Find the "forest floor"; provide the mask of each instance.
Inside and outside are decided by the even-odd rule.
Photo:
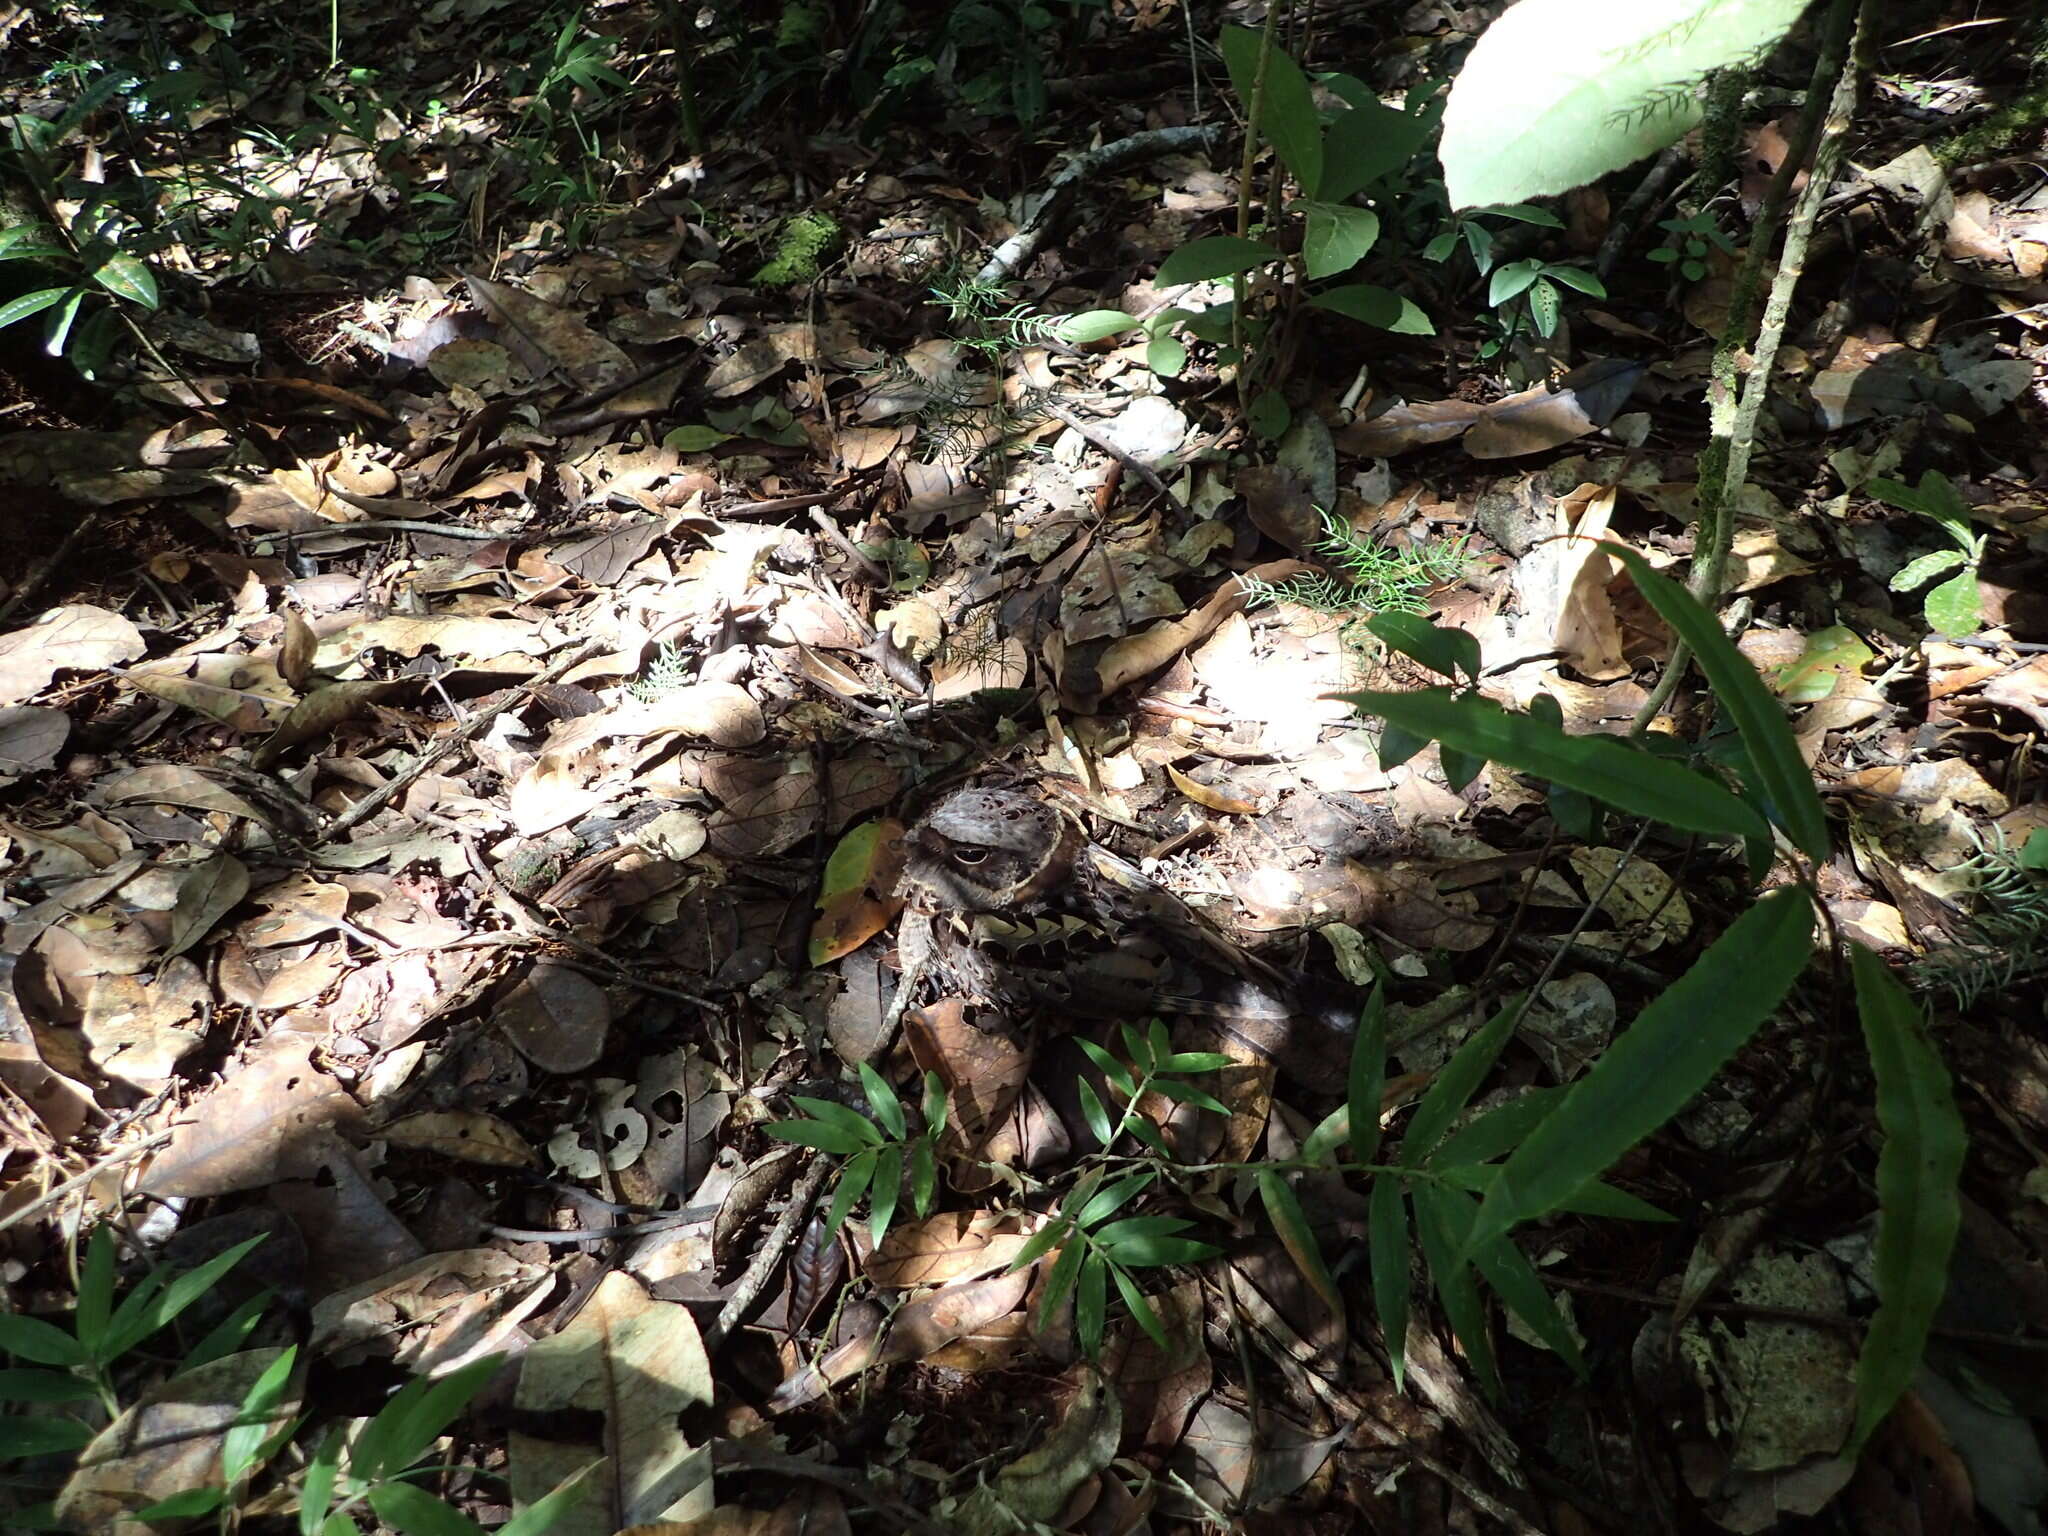
[[[627,4],[525,17],[479,2],[323,11],[0,7],[6,110],[45,119],[114,79],[44,157],[58,218],[114,208],[108,239],[146,242],[153,297],[70,342],[96,379],[41,349],[42,314],[0,332],[0,1340],[2,1522],[135,1531],[134,1509],[246,1471],[228,1506],[249,1530],[488,1529],[603,1457],[551,1531],[1580,1531],[2041,1529],[2048,1303],[2048,201],[2041,130],[1991,145],[1956,137],[2025,86],[2021,28],[1929,5],[1879,47],[1792,306],[1738,516],[1724,618],[1789,715],[1840,849],[1811,879],[1835,932],[1886,954],[1929,1014],[1971,1136],[1952,1283],[1917,1383],[1860,1459],[1843,1455],[1869,1290],[1880,1121],[1852,998],[1824,965],[1609,1183],[1665,1220],[1559,1214],[1517,1235],[1553,1327],[1425,1264],[1389,1350],[1383,1213],[1365,1176],[1322,1162],[1375,988],[1389,1141],[1485,1023],[1527,996],[1470,1109],[1547,1106],[1756,899],[1738,850],[1637,822],[1427,742],[1404,757],[1344,695],[1440,681],[1366,622],[1405,609],[1476,638],[1486,696],[1585,733],[1627,734],[1672,654],[1673,635],[1597,537],[1684,574],[1714,343],[1813,57],[1803,29],[1758,77],[1734,186],[1705,186],[1688,143],[1528,215],[1453,221],[1429,147],[1384,173],[1369,275],[1422,319],[1377,329],[1264,285],[1260,393],[1168,314],[1228,298],[1229,281],[1156,284],[1159,263],[1197,237],[1236,233],[1242,136],[1213,35],[1226,20],[1135,0],[1045,32],[1045,71],[965,33],[886,87],[860,24],[808,55],[734,15],[700,44],[701,153],[678,98],[668,9]],[[1412,117],[1498,7],[1426,3],[1333,12],[1312,55]],[[1493,274],[1527,260],[1567,270],[1547,336]],[[1692,681],[1655,731],[1715,750],[1713,698]],[[169,1327],[111,1352],[107,1303],[140,1287]],[[332,1520],[306,1519],[333,1429],[353,1432]],[[397,1436],[394,1389],[434,1378],[462,1388]],[[255,1454],[229,1427],[252,1407],[293,1434]],[[170,1278],[258,1239],[197,1295]],[[39,1402],[52,1366],[90,1383],[84,1402]],[[1037,231],[1013,273],[984,271],[1003,241]]]

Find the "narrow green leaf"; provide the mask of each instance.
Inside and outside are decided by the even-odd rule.
[[[1887,1416],[1914,1376],[1946,1287],[1959,1216],[1957,1185],[1967,1149],[1967,1137],[1942,1057],[1928,1036],[1924,1013],[1874,952],[1852,943],[1850,952],[1858,1009],[1876,1079],[1878,1117],[1885,1136],[1876,1174],[1880,1208],[1874,1260],[1879,1306],[1864,1341],[1857,1368],[1857,1420],[1848,1453],[1853,1457]]]
[[[1235,91],[1249,113],[1256,94],[1259,129],[1308,196],[1317,196],[1323,177],[1323,142],[1320,121],[1308,80],[1294,60],[1280,50],[1267,47],[1262,32],[1227,25],[1218,39]],[[1263,52],[1263,90],[1259,88]]]
[[[1100,1166],[1088,1169],[1061,1201],[1060,1210],[1061,1215],[1071,1219],[1090,1201],[1106,1175],[1106,1169]]]
[[[547,1494],[535,1501],[493,1532],[491,1536],[544,1536],[555,1527],[569,1509],[589,1496],[599,1472],[608,1465],[608,1458],[599,1458],[566,1478]]]
[[[1340,695],[1363,713],[1376,715],[1411,733],[1587,793],[1620,809],[1698,834],[1768,839],[1769,828],[1757,811],[1713,779],[1605,736],[1571,736],[1528,715],[1513,714],[1475,693],[1456,697],[1444,688],[1404,693],[1366,692]]]
[[[288,1386],[296,1360],[297,1346],[286,1346],[251,1386],[241,1405],[236,1420],[223,1437],[223,1475],[229,1487],[239,1483],[258,1466],[264,1445],[275,1438],[281,1416],[277,1411]]]
[[[867,1099],[874,1112],[874,1116],[890,1136],[900,1141],[906,1136],[905,1116],[901,1105],[892,1087],[866,1062],[860,1062],[857,1069]]]
[[[180,1274],[158,1288],[139,1284],[108,1322],[107,1332],[94,1359],[103,1364],[118,1358],[176,1318],[201,1297],[209,1293],[236,1264],[264,1240],[265,1235],[258,1235],[234,1246],[193,1269]]]
[[[1165,1236],[1136,1238],[1119,1244],[1114,1255],[1117,1263],[1133,1269],[1198,1264],[1217,1256],[1222,1251],[1212,1244],[1189,1238]]]
[[[1281,258],[1281,251],[1263,242],[1235,236],[1212,236],[1190,242],[1169,255],[1159,268],[1153,279],[1154,287],[1160,289],[1228,277]],[[0,317],[7,312],[0,308]]]
[[[1803,887],[1774,890],[1748,909],[1678,980],[1648,1006],[1511,1156],[1481,1206],[1473,1240],[1487,1242],[1520,1223],[1554,1210],[1684,1107],[1749,1038],[1786,995],[1812,954],[1813,908]]]
[[[1445,1138],[1430,1161],[1433,1169],[1449,1165],[1486,1163],[1513,1150],[1558,1104],[1569,1090],[1568,1084],[1525,1090],[1519,1097],[1485,1111]]]
[[[18,1314],[0,1314],[0,1350],[18,1359],[41,1365],[80,1366],[89,1363],[91,1355],[75,1337],[45,1320]]]
[[[1376,613],[1365,622],[1368,630],[1383,643],[1443,676],[1455,680],[1462,674],[1468,680],[1477,680],[1482,656],[1477,638],[1463,629],[1439,626],[1420,615],[1387,611]]]
[[[1334,1165],[1336,1148],[1349,1142],[1351,1113],[1348,1106],[1339,1106],[1317,1124],[1302,1144],[1300,1155],[1302,1160],[1311,1164]]]
[[[806,1096],[792,1095],[790,1102],[821,1122],[852,1134],[865,1144],[879,1147],[885,1139],[880,1129],[872,1120],[846,1105],[834,1101]]]
[[[1397,1393],[1402,1387],[1405,1369],[1405,1338],[1411,1307],[1409,1232],[1406,1193],[1397,1177],[1384,1174],[1373,1181],[1369,1207],[1369,1255],[1375,1305],[1389,1355],[1393,1383]]]
[[[1347,1080],[1347,1134],[1354,1164],[1371,1164],[1378,1153],[1381,1131],[1380,1119],[1386,1083],[1386,1003],[1384,986],[1375,985],[1363,1008],[1350,1055]]]
[[[115,1276],[115,1246],[111,1226],[102,1225],[92,1234],[81,1270],[74,1330],[79,1342],[91,1353],[105,1337],[112,1310]]]
[[[1077,1081],[1077,1094],[1086,1124],[1102,1148],[1107,1149],[1115,1138],[1116,1128],[1092,1085],[1084,1078]]]
[[[485,1536],[481,1527],[431,1494],[413,1484],[402,1482],[387,1482],[372,1488],[367,1496],[370,1507],[379,1518],[405,1536]]]
[[[1432,1283],[1454,1333],[1473,1366],[1483,1392],[1497,1404],[1504,1394],[1486,1326],[1485,1311],[1472,1266],[1462,1250],[1470,1230],[1469,1210],[1460,1210],[1461,1195],[1432,1184],[1419,1184],[1413,1191],[1417,1234]]]
[[[836,1234],[854,1207],[866,1192],[875,1172],[877,1152],[870,1147],[849,1158],[842,1167],[832,1203],[828,1210],[827,1235]]]
[[[135,1511],[129,1518],[139,1523],[193,1519],[218,1509],[226,1500],[226,1491],[218,1487],[199,1487],[182,1491]]]
[[[1120,1035],[1134,1067],[1141,1077],[1149,1077],[1154,1070],[1154,1055],[1149,1043],[1130,1021],[1124,1021],[1120,1026]]]
[[[1099,1044],[1076,1036],[1073,1041],[1109,1082],[1119,1090],[1127,1100],[1136,1095],[1136,1082],[1129,1070]]]
[[[1744,741],[1761,790],[1771,804],[1793,845],[1818,865],[1831,857],[1831,837],[1824,808],[1780,702],[1773,697],[1757,670],[1729,640],[1718,619],[1699,604],[1684,587],[1652,570],[1642,556],[1617,542],[1605,546],[1628,571],[1638,590],[1690,647],[1720,706],[1726,710]],[[1598,794],[1583,784],[1573,786]]]
[[[1137,318],[1123,311],[1111,309],[1097,309],[1064,317],[1053,326],[1053,334],[1060,340],[1074,346],[1082,346],[1117,335],[1136,327],[1141,323]]]
[[[1155,1125],[1143,1115],[1133,1115],[1127,1120],[1124,1130],[1145,1146],[1165,1158],[1171,1158],[1172,1154]]]
[[[96,1437],[93,1429],[78,1421],[58,1416],[39,1416],[31,1418],[9,1417],[4,1440],[0,1440],[0,1463],[79,1449],[90,1443]]]
[[[913,1207],[918,1217],[922,1219],[930,1214],[936,1191],[936,1170],[932,1140],[928,1137],[920,1137],[910,1145],[910,1179]]]
[[[0,1402],[47,1403],[88,1400],[97,1396],[93,1386],[81,1377],[62,1372],[18,1368],[0,1370]]]
[[[350,1457],[351,1478],[359,1487],[402,1472],[418,1461],[431,1444],[465,1409],[502,1365],[504,1356],[492,1354],[437,1378],[416,1377],[390,1399],[358,1436]]]
[[[1052,1221],[1028,1238],[1008,1266],[1006,1273],[1014,1273],[1034,1262],[1056,1245],[1071,1231],[1070,1225],[1064,1221]]]
[[[1262,1167],[1255,1170],[1256,1181],[1264,1207],[1283,1246],[1304,1278],[1341,1322],[1345,1314],[1344,1301],[1324,1261],[1317,1239],[1295,1192],[1275,1170]]]
[[[1462,1112],[1485,1079],[1512,1034],[1523,1010],[1520,997],[1508,1000],[1486,1024],[1466,1040],[1438,1072],[1419,1103],[1400,1147],[1400,1163],[1406,1167],[1421,1167],[1438,1146],[1451,1122]]]
[[[1478,1247],[1473,1254],[1473,1262],[1506,1307],[1514,1314],[1583,1381],[1589,1375],[1577,1340],[1556,1307],[1554,1296],[1543,1284],[1534,1267],[1510,1237],[1502,1237]],[[1460,1239],[1468,1229],[1478,1206],[1470,1197],[1455,1191],[1443,1191],[1445,1202],[1457,1208],[1461,1227],[1451,1235]]]
[[[900,1146],[893,1145],[882,1148],[876,1155],[874,1175],[870,1187],[870,1236],[878,1247],[886,1235],[897,1206],[902,1178],[902,1155]]]
[[[1079,1273],[1075,1304],[1075,1324],[1082,1351],[1090,1360],[1099,1357],[1106,1318],[1106,1296],[1108,1265],[1100,1254],[1091,1252],[1084,1258]]]
[[[1149,1186],[1154,1180],[1153,1171],[1145,1170],[1125,1177],[1106,1186],[1084,1204],[1075,1219],[1078,1226],[1086,1230],[1094,1227]]]
[[[928,1135],[935,1136],[944,1129],[946,1122],[946,1095],[944,1083],[937,1072],[928,1070],[924,1076],[924,1088],[922,1104],[922,1112]]]
[[[865,1145],[863,1139],[848,1131],[813,1120],[767,1122],[760,1127],[765,1135],[782,1142],[809,1147],[837,1156],[850,1156]]]
[[[1231,1113],[1228,1107],[1208,1093],[1185,1083],[1172,1079],[1160,1078],[1150,1084],[1153,1090],[1176,1102],[1192,1104],[1207,1111],[1227,1118]]]
[[[1062,1249],[1047,1279],[1040,1306],[1037,1326],[1040,1333],[1049,1329],[1052,1319],[1072,1289],[1088,1250],[1085,1242],[1076,1234],[1069,1234],[1073,1237]]]
[[[1167,1055],[1157,1064],[1157,1070],[1182,1075],[1220,1071],[1235,1065],[1234,1059],[1226,1054],[1217,1052],[1180,1052]]]
[[[74,291],[66,287],[54,287],[31,292],[0,306],[0,329],[48,309],[62,301]]]
[[[1156,1346],[1163,1350],[1170,1350],[1170,1343],[1161,1320],[1150,1301],[1139,1288],[1134,1279],[1121,1268],[1112,1266],[1110,1273],[1129,1311]]]
[[[300,1488],[298,1519],[300,1536],[319,1536],[331,1505],[344,1443],[343,1432],[338,1428],[328,1433],[306,1467]]]
[[[185,1357],[181,1368],[188,1371],[241,1350],[250,1335],[268,1312],[277,1293],[266,1287],[247,1299],[200,1340]]]

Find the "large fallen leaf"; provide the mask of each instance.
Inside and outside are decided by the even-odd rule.
[[[42,690],[58,671],[73,670],[92,673],[142,656],[147,648],[138,628],[119,614],[88,605],[75,605],[48,610],[25,627],[0,636],[0,705],[20,704]]]

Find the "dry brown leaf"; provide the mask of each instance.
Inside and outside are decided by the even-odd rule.
[[[372,1355],[391,1358],[418,1374],[439,1373],[498,1349],[519,1336],[520,1324],[546,1300],[554,1281],[548,1266],[526,1263],[496,1248],[470,1248],[432,1254],[320,1299],[312,1308],[309,1350],[347,1365]]]
[[[580,972],[544,959],[535,963],[492,1008],[491,1018],[519,1052],[543,1070],[565,1076],[583,1071],[601,1058],[612,1019],[611,1004],[603,988]]]
[[[123,616],[91,605],[75,605],[47,610],[24,627],[0,635],[0,705],[20,704],[42,690],[58,671],[72,670],[95,673],[142,656],[147,648],[139,630]]]
[[[1015,1220],[997,1213],[960,1211],[939,1214],[925,1220],[892,1227],[880,1246],[868,1256],[864,1268],[872,1284],[899,1289],[952,1283],[985,1275],[1007,1267],[1027,1239],[1015,1229]]]
[[[379,1133],[394,1146],[405,1147],[487,1166],[535,1168],[540,1159],[514,1128],[494,1115],[472,1110],[426,1111],[402,1118],[383,1127]]]

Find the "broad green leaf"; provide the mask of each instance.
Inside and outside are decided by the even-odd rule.
[[[1640,554],[1616,542],[1604,546],[1628,571],[1638,590],[1691,648],[1719,706],[1726,711],[1744,741],[1761,790],[1773,806],[1793,845],[1818,865],[1831,856],[1831,839],[1825,811],[1781,704],[1772,695],[1754,665],[1735,648],[1716,618],[1676,582],[1652,570]]]
[[[1384,726],[1376,746],[1377,761],[1382,770],[1389,771],[1410,759],[1429,745],[1429,738],[1388,722]]]
[[[566,1478],[548,1493],[522,1510],[511,1520],[495,1529],[491,1536],[544,1536],[556,1528],[566,1511],[589,1496],[599,1472],[609,1465],[608,1458],[599,1458]]]
[[[1277,439],[1285,434],[1292,421],[1292,409],[1283,394],[1277,388],[1261,392],[1254,397],[1246,413],[1246,421],[1260,437],[1270,440]]]
[[[45,353],[52,357],[62,356],[85,297],[85,289],[73,289],[67,295],[46,324]]]
[[[1547,338],[1555,333],[1561,317],[1561,299],[1554,286],[1546,278],[1539,278],[1529,289],[1526,295],[1530,314],[1535,323],[1538,334]]]
[[[1475,693],[1454,698],[1447,689],[1430,689],[1404,693],[1359,693],[1340,695],[1363,713],[1377,715],[1405,731],[1581,791],[1624,811],[1699,834],[1767,839],[1770,831],[1759,813],[1717,782],[1686,767],[1654,757],[1606,736],[1571,736],[1528,715],[1514,714]]]
[[[1963,571],[1931,590],[1924,599],[1923,609],[1930,624],[1939,634],[1964,638],[1974,634],[1982,626],[1978,578],[1975,568]]]
[[[2048,827],[2037,827],[2030,832],[2017,855],[2017,861],[2022,868],[2037,871],[2048,871]]]
[[[702,424],[689,424],[670,429],[662,438],[662,445],[666,448],[683,453],[699,453],[708,451],[731,439],[733,434]]]
[[[1369,98],[1360,100],[1330,123],[1324,131],[1324,173],[1317,195],[1327,202],[1342,202],[1380,178],[1405,167],[1415,157],[1428,133],[1424,121]]]
[[[1080,313],[1060,319],[1052,328],[1054,337],[1071,345],[1084,345],[1116,335],[1137,327],[1140,323],[1137,318],[1123,311],[1111,309],[1099,309]]]
[[[1350,1054],[1347,1077],[1346,1136],[1351,1146],[1353,1163],[1363,1165],[1372,1163],[1378,1152],[1381,1131],[1380,1118],[1386,1083],[1386,1005],[1384,985],[1375,986],[1363,1007]]]
[[[1262,33],[1247,28],[1225,26],[1219,40],[1233,87],[1248,113],[1257,94],[1259,129],[1308,196],[1317,196],[1323,176],[1323,142],[1319,118],[1307,78],[1293,59],[1277,49],[1266,49]],[[1263,89],[1259,88],[1262,51],[1265,55]]]
[[[158,308],[158,291],[153,275],[144,263],[132,255],[122,252],[112,256],[94,271],[92,278],[110,293],[151,310]]]
[[[869,1186],[875,1173],[877,1152],[869,1148],[848,1159],[841,1169],[832,1204],[827,1210],[827,1236],[837,1233]]]
[[[1338,203],[1307,202],[1303,254],[1309,278],[1316,280],[1332,277],[1351,269],[1368,253],[1377,238],[1380,226],[1378,215],[1372,211]]]
[[[1968,506],[1947,476],[1936,470],[1926,470],[1916,487],[1882,476],[1870,478],[1863,486],[1865,493],[1890,504],[1932,518],[1952,533],[1962,532],[1961,547],[1968,551],[1972,546],[1967,536],[1970,525]]]
[[[83,1448],[95,1438],[95,1432],[84,1423],[52,1414],[32,1417],[9,1417],[5,1422],[5,1434],[0,1439],[0,1463]]]
[[[1515,203],[1484,208],[1481,212],[1527,224],[1554,229],[1565,228],[1563,221],[1554,214],[1537,206],[1525,203]]]
[[[1147,344],[1146,365],[1154,374],[1164,378],[1178,378],[1185,370],[1189,356],[1186,346],[1173,336],[1161,334],[1153,336]]]
[[[903,1109],[893,1089],[867,1062],[860,1062],[857,1069],[864,1093],[874,1113],[874,1117],[893,1138],[900,1140],[906,1136],[906,1124]]]
[[[1407,1195],[1399,1178],[1384,1174],[1373,1181],[1369,1206],[1369,1257],[1375,1307],[1387,1347],[1395,1391],[1402,1389],[1405,1369],[1405,1338],[1411,1307],[1411,1292]]]
[[[1959,1222],[1958,1181],[1967,1149],[1967,1136],[1954,1099],[1950,1077],[1928,1034],[1924,1013],[1874,952],[1852,943],[1850,953],[1858,1010],[1876,1079],[1878,1117],[1885,1136],[1876,1174],[1880,1208],[1874,1260],[1879,1306],[1864,1341],[1857,1368],[1857,1420],[1847,1454],[1854,1456],[1892,1409],[1913,1378],[1947,1285],[1950,1259]]]
[[[1486,768],[1486,758],[1467,754],[1453,747],[1441,746],[1439,760],[1447,785],[1453,793],[1462,793]]]
[[[358,1436],[349,1459],[351,1482],[359,1488],[405,1471],[423,1456],[431,1444],[467,1407],[502,1365],[504,1356],[492,1354],[437,1378],[414,1378],[387,1403]]]
[[[1799,660],[1779,670],[1774,683],[1779,693],[1789,703],[1811,703],[1831,696],[1842,676],[1858,672],[1875,654],[1851,628],[1837,625],[1814,631],[1807,636]]]
[[[1477,680],[1482,655],[1476,637],[1462,629],[1439,626],[1421,615],[1380,611],[1367,620],[1366,628],[1385,645],[1447,678]]]
[[[1075,1300],[1075,1324],[1082,1351],[1088,1358],[1093,1359],[1099,1355],[1106,1317],[1106,1294],[1109,1265],[1100,1254],[1090,1252],[1083,1262],[1079,1274]]]
[[[1387,288],[1372,284],[1351,284],[1314,295],[1309,300],[1309,307],[1333,312],[1375,327],[1397,333],[1427,336],[1434,334],[1434,327],[1424,312],[1409,299]]]
[[[1159,289],[1232,276],[1281,258],[1281,252],[1270,244],[1237,236],[1212,236],[1190,242],[1169,255],[1159,268],[1153,280],[1154,287]]]
[[[1170,1349],[1170,1343],[1162,1323],[1148,1298],[1140,1290],[1135,1282],[1123,1269],[1112,1267],[1111,1275],[1130,1313],[1161,1351]]]
[[[1699,120],[1702,111],[1693,86],[1711,71],[1744,63],[1767,49],[1787,32],[1806,8],[1806,0],[1669,0],[1655,4],[1587,6],[1586,0],[1521,0],[1488,27],[1463,63],[1445,111],[1439,153],[1453,210],[1509,203],[1569,191],[1673,144]]]
[[[1814,911],[1804,888],[1778,888],[1754,904],[1620,1035],[1560,1104],[1513,1152],[1482,1204],[1473,1241],[1488,1242],[1518,1224],[1556,1209],[1689,1103],[1775,1009],[1812,956]]]
[[[15,1402],[51,1403],[92,1399],[97,1396],[95,1388],[81,1377],[62,1372],[15,1368],[0,1370],[0,1403]]]
[[[482,1528],[432,1494],[413,1484],[404,1482],[381,1483],[369,1491],[368,1501],[373,1513],[404,1536],[484,1536]]]
[[[1607,291],[1597,274],[1582,268],[1566,265],[1546,266],[1544,274],[1547,279],[1564,285],[1592,297],[1607,298]]]
[[[1484,1308],[1473,1269],[1462,1248],[1469,1237],[1471,1218],[1460,1193],[1429,1184],[1418,1184],[1413,1191],[1417,1235],[1432,1282],[1452,1330],[1473,1367],[1483,1392],[1495,1403],[1501,1401],[1504,1393],[1486,1329]]]
[[[875,1158],[875,1171],[870,1187],[870,1236],[878,1247],[889,1230],[899,1200],[902,1177],[902,1148],[897,1145],[888,1145],[879,1150]]]
[[[0,306],[0,329],[48,309],[62,301],[75,290],[66,287],[54,287],[31,292]]]
[[[1504,265],[1493,272],[1489,282],[1488,305],[1497,308],[1527,290],[1538,278],[1542,265],[1540,261],[1532,259]]]
[[[1276,1234],[1303,1277],[1341,1322],[1345,1314],[1344,1300],[1331,1275],[1321,1253],[1319,1244],[1295,1192],[1275,1170],[1262,1167],[1254,1171],[1262,1202]]]
[[[761,1130],[772,1139],[792,1144],[810,1147],[837,1156],[850,1156],[867,1144],[864,1139],[849,1131],[814,1120],[772,1122],[762,1125]]]
[[[1510,999],[1485,1025],[1468,1037],[1439,1071],[1419,1103],[1400,1147],[1400,1163],[1406,1167],[1419,1167],[1428,1161],[1452,1121],[1462,1112],[1485,1079],[1514,1030],[1522,1011],[1521,998]]]

